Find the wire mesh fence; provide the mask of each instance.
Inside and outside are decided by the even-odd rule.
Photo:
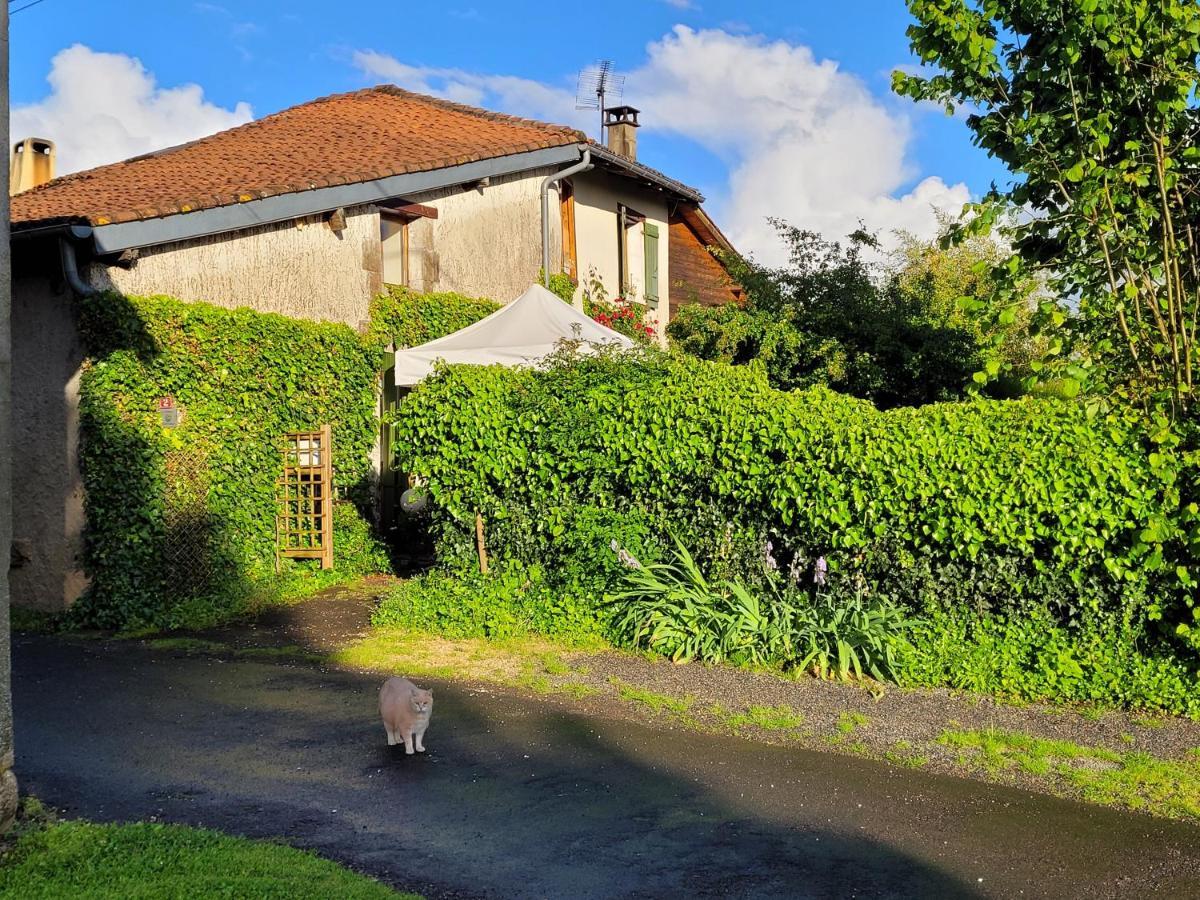
[[[163,574],[172,591],[191,596],[203,594],[212,583],[214,574],[216,527],[207,503],[209,480],[208,461],[203,452],[193,448],[168,450],[164,462],[164,518],[165,532],[162,553]]]

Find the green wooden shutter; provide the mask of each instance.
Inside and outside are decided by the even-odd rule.
[[[656,307],[659,299],[659,231],[657,226],[647,222],[643,224],[644,238],[645,283],[645,299],[649,307]]]

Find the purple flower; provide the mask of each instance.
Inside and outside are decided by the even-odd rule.
[[[794,584],[799,584],[801,579],[806,561],[798,554],[793,557],[788,572],[788,577]]]
[[[825,558],[822,556],[817,559],[815,566],[813,578],[815,584],[819,587],[824,587],[827,581],[828,567]]]
[[[764,548],[763,557],[764,563],[769,570],[777,571],[779,567],[777,561],[773,555],[773,542],[768,539],[765,544]]]
[[[626,549],[621,549],[618,554],[620,562],[627,567],[633,569],[641,569],[642,567],[639,561],[634,557]]]
[[[621,547],[618,541],[615,538],[610,541],[610,549],[616,553],[621,564],[631,569],[641,569],[642,565],[636,558],[625,549]]]

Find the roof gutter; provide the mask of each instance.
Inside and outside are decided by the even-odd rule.
[[[18,224],[9,234],[12,241],[20,240],[62,236],[79,241],[85,240],[93,236],[93,229],[90,225],[70,223],[59,223],[55,224],[35,226],[22,229]]]
[[[592,168],[590,148],[585,146],[580,161],[573,165],[547,176],[542,182],[540,195],[541,205],[542,240],[542,266],[544,286],[549,290],[551,277],[550,268],[550,233],[549,210],[549,190],[555,183],[569,176]]]
[[[64,279],[69,287],[77,296],[84,298],[98,295],[99,290],[85,281],[80,275],[76,253],[76,242],[90,240],[94,234],[91,226],[77,224],[59,224],[35,227],[11,232],[11,240],[21,240],[37,238],[56,238],[58,243],[60,262]]]

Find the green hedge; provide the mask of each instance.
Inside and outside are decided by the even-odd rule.
[[[883,593],[918,611],[999,623],[1039,614],[1069,637],[1117,616],[1129,619],[1128,640],[1166,658],[1194,682],[1194,651],[1161,632],[1191,619],[1184,551],[1174,512],[1179,506],[1180,458],[1167,452],[1148,453],[1145,437],[1132,422],[1090,420],[1079,406],[1053,401],[973,402],[880,412],[870,405],[821,389],[784,393],[770,389],[759,371],[653,356],[638,362],[606,356],[535,371],[451,368],[419,387],[399,411],[398,440],[403,468],[429,478],[440,557],[463,572],[474,563],[474,511],[486,519],[489,551],[500,565],[538,566],[564,595],[592,601],[598,622],[605,616],[595,599],[614,587],[621,570],[608,545],[612,539],[649,559],[660,558],[668,529],[679,535],[714,577],[762,578],[767,554],[798,578],[809,578],[816,557],[826,556],[835,581]],[[929,680],[946,682],[931,662],[920,668]],[[1043,690],[1029,681],[1027,695]]]

